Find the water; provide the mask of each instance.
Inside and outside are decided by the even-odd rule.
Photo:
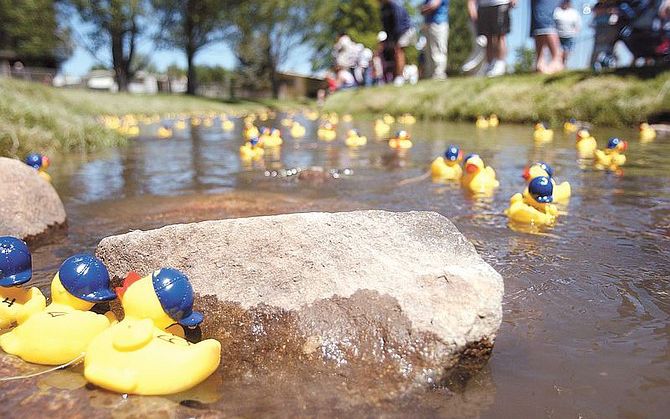
[[[539,147],[532,144],[532,127],[503,125],[493,130],[477,131],[473,124],[419,123],[409,127],[415,145],[404,157],[393,154],[384,142],[375,142],[370,120],[338,125],[341,135],[350,124],[369,136],[368,146],[352,152],[339,141],[328,143],[315,139],[316,123],[297,117],[308,129],[308,137],[294,141],[283,127],[285,143],[279,156],[269,156],[263,164],[249,167],[240,162],[237,151],[240,143],[239,120],[235,132],[223,133],[217,126],[177,132],[174,139],[166,140],[144,136],[122,149],[86,156],[56,156],[52,159],[54,184],[65,203],[69,219],[69,229],[35,251],[37,284],[46,285],[62,260],[74,252],[93,251],[100,238],[134,229],[154,228],[175,222],[300,211],[378,208],[397,211],[432,210],[449,217],[505,279],[504,319],[489,365],[454,394],[433,390],[407,398],[390,398],[375,404],[344,407],[332,400],[354,397],[328,380],[312,377],[313,381],[297,372],[271,380],[242,378],[217,385],[219,395],[208,400],[221,415],[284,417],[353,415],[397,417],[568,418],[664,418],[670,406],[670,295],[670,165],[667,139],[640,145],[633,130],[594,129],[593,133],[601,145],[612,135],[629,141],[628,161],[622,177],[594,170],[577,162],[572,137],[557,131],[554,143]],[[552,164],[557,181],[570,180],[574,194],[552,232],[529,234],[511,230],[503,213],[512,194],[523,190],[522,167],[539,160]],[[467,153],[476,152],[497,171],[501,186],[490,198],[472,198],[455,185],[434,184],[428,179],[418,180],[432,160],[453,142]],[[263,171],[306,166],[354,170],[351,176],[310,182],[291,177],[266,177]],[[151,399],[133,398],[130,412],[153,410]],[[173,405],[174,417],[190,417],[183,406]],[[109,394],[110,401],[89,403],[116,406],[120,401]],[[156,127],[143,127],[146,135]]]

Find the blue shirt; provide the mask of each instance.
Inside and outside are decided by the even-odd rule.
[[[448,23],[448,18],[449,0],[442,0],[440,5],[437,9],[432,12],[425,15],[425,22],[429,24],[432,23]],[[429,3],[434,0],[425,0],[424,5]]]
[[[386,32],[391,41],[396,42],[411,26],[411,21],[409,15],[404,7],[398,3],[398,0],[391,0],[391,1],[383,4],[381,10],[382,23],[384,31]]]

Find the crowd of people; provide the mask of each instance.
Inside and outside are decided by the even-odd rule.
[[[381,18],[383,30],[378,35],[378,43],[374,50],[355,42],[344,32],[339,34],[333,49],[334,71],[326,76],[331,90],[392,83],[396,85],[415,82],[419,78],[443,80],[447,77],[449,26],[449,0],[424,0],[418,11],[423,16],[423,25],[418,33],[413,26],[411,17],[402,0],[378,0],[381,5]],[[569,54],[573,50],[582,25],[582,14],[571,6],[571,0],[530,0],[531,18],[529,35],[535,39],[536,61],[536,72],[549,74],[561,71],[565,68]],[[471,20],[471,29],[473,37],[473,53],[463,67],[465,72],[478,68],[478,74],[493,77],[507,73],[507,36],[511,31],[510,9],[517,6],[517,0],[467,0],[467,11]],[[596,33],[594,52],[591,65],[597,61],[603,45],[613,48],[612,36],[621,36],[618,31],[599,29],[604,17],[610,27],[615,16],[627,13],[626,8],[639,11],[650,10],[659,20],[670,18],[670,0],[598,0],[593,8]],[[405,49],[412,44],[419,50],[419,66],[406,64]],[[629,46],[635,56],[635,51]]]

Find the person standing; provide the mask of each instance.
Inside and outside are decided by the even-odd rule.
[[[510,23],[509,8],[516,6],[516,0],[468,0],[468,11],[471,19],[476,25],[478,30],[478,34],[486,36],[486,56],[487,64],[485,72],[488,77],[494,77],[506,74],[506,61],[507,49],[506,36],[510,31]]]
[[[563,70],[564,66],[562,56],[562,52],[555,22],[553,18],[553,12],[562,0],[531,0],[531,18],[530,35],[535,38],[536,54],[536,69],[538,73],[552,74]],[[551,55],[551,59],[546,63],[545,49],[548,49]]]
[[[570,0],[562,0],[560,6],[555,9],[553,15],[556,25],[560,43],[563,51],[563,64],[567,65],[568,54],[574,49],[575,39],[581,29],[581,16],[578,11],[571,7],[571,3]]]
[[[424,18],[425,23],[426,45],[426,68],[425,77],[441,80],[446,79],[447,54],[449,31],[448,15],[449,5],[449,0],[424,0],[424,3],[420,10]]]
[[[405,57],[404,48],[408,47],[414,38],[415,32],[411,25],[411,21],[407,10],[396,0],[378,0],[382,5],[381,10],[382,24],[383,28],[387,35],[387,42],[393,46],[395,63],[394,72],[394,85],[399,86],[404,84],[403,72],[405,64]]]

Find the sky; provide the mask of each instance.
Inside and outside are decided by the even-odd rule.
[[[529,16],[530,0],[518,0],[519,6],[511,11],[511,32],[508,38],[508,63],[511,67],[516,60],[515,52],[518,47],[522,46],[533,47],[533,41],[528,36],[530,23]],[[592,15],[582,15],[583,29],[576,41],[575,51],[571,55],[567,67],[573,69],[584,68],[588,65],[592,48],[593,29],[589,27]],[[199,65],[219,65],[230,69],[236,67],[236,60],[229,46],[224,43],[216,43],[210,45],[199,52],[195,59],[195,63]],[[156,51],[151,43],[146,40],[139,45],[140,53],[151,55],[153,63],[161,72],[172,64],[176,64],[183,68],[187,67],[184,54],[179,51],[162,50]],[[78,44],[70,60],[65,62],[61,70],[63,74],[74,76],[84,76],[90,68],[99,61]],[[281,70],[304,74],[311,74],[310,49],[304,46],[298,48],[291,56]],[[75,39],[82,36],[87,27],[75,18],[71,23],[75,33]],[[585,5],[595,4],[595,0],[573,0],[571,5],[579,11],[583,10]],[[622,63],[630,61],[630,55],[626,50],[621,50]],[[416,4],[422,4],[423,0],[412,0]],[[106,59],[110,55],[100,54],[102,59]]]

